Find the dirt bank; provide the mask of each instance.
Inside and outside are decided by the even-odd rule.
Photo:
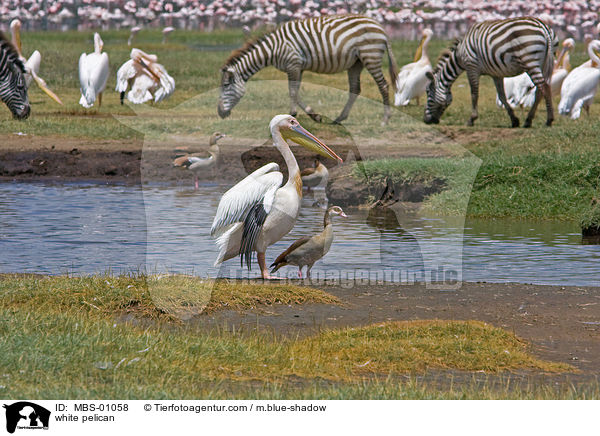
[[[0,180],[63,180],[67,181],[94,180],[105,182],[122,182],[138,184],[143,182],[191,183],[194,176],[184,169],[171,167],[175,157],[185,154],[207,155],[208,137],[188,138],[174,138],[171,143],[145,142],[139,137],[128,140],[95,140],[74,138],[4,135],[0,139]],[[218,170],[199,175],[202,180],[238,181],[252,171],[269,162],[277,162],[285,173],[285,164],[279,152],[271,146],[271,142],[232,138],[226,138],[219,142],[221,154]],[[421,149],[415,144],[395,150],[388,145],[375,141],[371,144],[361,145],[360,149],[353,143],[342,139],[327,141],[329,145],[350,164],[354,160],[407,156],[438,156],[440,149]],[[298,146],[292,146],[293,151],[301,169],[313,166],[316,155]],[[336,161],[321,158],[322,162],[331,169],[337,165]]]
[[[409,285],[387,284],[358,286],[350,287],[351,283],[341,284],[327,284],[317,287],[340,298],[344,302],[342,306],[321,304],[259,307],[255,310],[244,313],[229,311],[199,316],[190,321],[190,327],[207,329],[228,327],[237,331],[250,331],[258,329],[281,336],[306,336],[323,329],[365,325],[384,321],[425,319],[480,320],[516,333],[532,344],[534,353],[545,359],[571,364],[580,370],[585,378],[592,379],[600,376],[600,288],[547,286],[516,284],[464,283],[459,290],[428,290],[422,284]]]

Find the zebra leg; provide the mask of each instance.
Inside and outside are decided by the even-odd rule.
[[[358,61],[348,70],[349,92],[349,97],[347,102],[341,114],[334,120],[333,124],[339,124],[343,121],[346,120],[353,105],[359,94],[361,93],[360,76],[363,67],[362,62]]]
[[[544,96],[546,104],[547,114],[547,118],[546,125],[551,126],[554,120],[554,114],[552,100],[552,91],[551,87],[549,83],[544,82],[542,89]]]
[[[302,71],[299,69],[294,69],[288,72],[288,82],[290,98],[290,114],[295,117],[297,113],[296,105],[300,106],[303,111],[307,113],[307,115],[315,121],[320,123],[322,119],[321,115],[315,113],[310,106],[305,105],[299,98],[299,92],[302,76]]]
[[[506,98],[504,86],[503,77],[497,77],[493,78],[500,101],[506,109],[508,114],[511,119],[512,126],[513,128],[518,127],[520,123],[518,118],[515,115],[513,110],[508,102]]]
[[[288,84],[290,100],[290,115],[295,117],[297,114],[297,106],[299,98],[299,90],[301,81],[302,73],[295,70],[288,73]]]
[[[542,96],[542,91],[541,86],[536,86],[535,100],[531,109],[529,112],[523,127],[526,128],[530,128],[532,125],[533,119],[534,119],[537,108]],[[551,120],[550,123],[552,122]]]
[[[468,126],[473,126],[475,121],[478,117],[478,99],[479,77],[479,72],[471,70],[467,70],[468,81],[469,81],[471,92],[472,112],[469,120],[467,123]]]
[[[386,125],[388,122],[391,114],[390,110],[389,101],[389,86],[384,76],[381,61],[381,56],[377,62],[373,61],[370,63],[362,59],[361,58],[362,63],[367,70],[372,76],[377,84],[380,92],[382,96],[384,107],[384,119],[381,125]]]

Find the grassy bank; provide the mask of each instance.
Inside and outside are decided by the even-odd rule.
[[[291,337],[281,339],[256,333],[235,334],[220,330],[206,331],[182,323],[164,311],[159,299],[154,298],[155,287],[147,284],[154,278],[138,277],[92,277],[86,278],[5,276],[0,279],[0,393],[5,398],[395,398],[579,398],[598,397],[598,386],[548,388],[502,379],[503,371],[530,371],[548,374],[574,371],[569,365],[543,361],[529,354],[528,345],[511,333],[476,321],[438,321],[391,322],[363,327],[329,330],[304,338]],[[270,285],[219,283],[213,285],[208,310],[265,308],[273,304],[301,304],[310,302],[341,304],[336,298],[314,289],[282,284]],[[170,295],[181,295],[181,289],[193,286],[201,295],[206,289],[200,280],[176,276],[161,278],[163,291],[169,289]],[[416,375],[427,371],[451,371],[441,377],[444,387],[418,383]],[[469,376],[470,372],[497,374],[488,381]],[[124,313],[133,313],[137,322],[123,322]],[[452,381],[455,375],[464,381],[454,386]],[[177,304],[184,306],[191,304],[188,299]]]
[[[424,209],[441,214],[459,214],[465,211],[465,203],[468,199],[467,215],[475,217],[508,217],[528,219],[548,219],[575,220],[590,225],[597,222],[597,207],[594,200],[600,191],[600,164],[595,158],[596,152],[582,152],[526,154],[489,153],[477,171],[477,162],[472,159],[426,159],[412,158],[393,160],[366,161],[362,167],[355,166],[354,175],[372,184],[381,184],[387,177],[397,183],[417,183],[431,184],[436,180],[442,180],[445,186],[442,192],[431,195],[424,204]]]

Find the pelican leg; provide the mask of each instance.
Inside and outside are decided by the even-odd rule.
[[[276,276],[272,276],[270,275],[266,265],[265,257],[265,253],[261,253],[257,252],[257,258],[262,277],[265,280],[281,280],[281,278]]]
[[[198,176],[195,176],[195,190],[198,190],[199,188],[199,180]]]
[[[98,106],[101,107],[102,103],[102,92],[98,94],[98,104],[99,102]]]

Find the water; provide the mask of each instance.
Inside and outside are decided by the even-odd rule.
[[[250,273],[240,267],[239,259],[232,259],[219,268],[212,267],[217,251],[208,232],[220,197],[230,185],[203,185],[198,192],[185,187],[161,186],[138,187],[115,185],[84,184],[2,183],[0,187],[0,272],[20,272],[54,274],[128,273],[141,271],[190,273],[203,276],[257,276],[258,270],[256,263]],[[373,214],[363,210],[345,210],[349,217],[335,219],[335,241],[328,255],[314,266],[314,274],[384,274],[384,278],[421,281],[432,270],[441,271],[441,278],[456,277],[466,281],[512,282],[591,286],[600,285],[600,245],[582,245],[578,227],[575,223],[496,220],[467,220],[463,239],[461,233],[462,221],[456,218],[420,217],[410,213],[396,215],[390,211]],[[271,261],[296,238],[318,232],[322,229],[323,210],[314,204],[314,197],[306,195],[297,225],[288,236],[267,250],[267,261]],[[294,266],[281,269],[284,275],[295,278],[297,270]]]

